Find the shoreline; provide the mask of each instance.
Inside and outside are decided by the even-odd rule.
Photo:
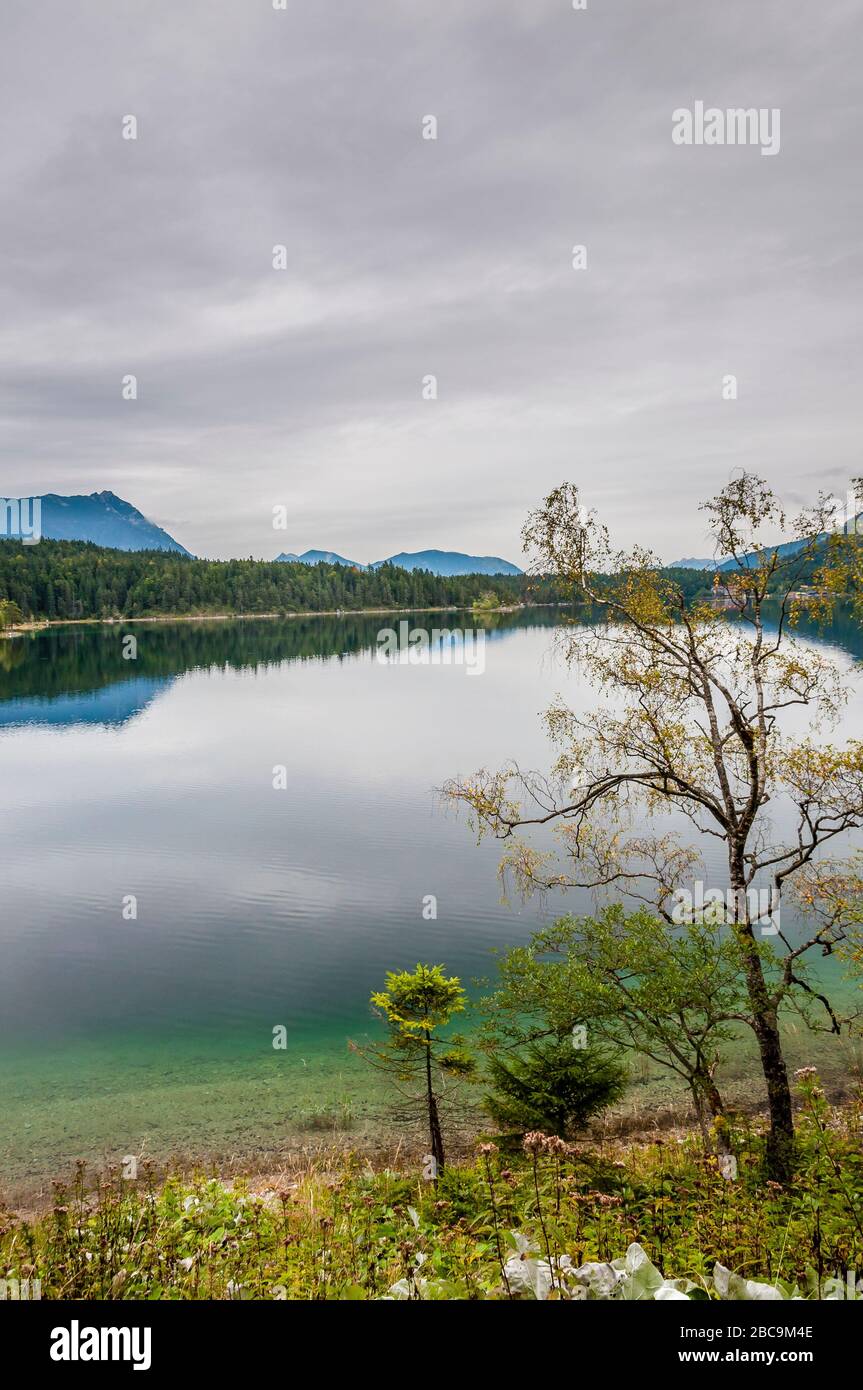
[[[519,612],[534,608],[567,608],[572,606],[571,602],[505,605],[490,610],[475,610],[472,605],[454,605],[415,607],[345,609],[335,610],[305,610],[293,612],[245,612],[143,615],[131,617],[124,616],[101,618],[34,620],[12,626],[0,632],[0,637],[9,637],[29,632],[69,626],[124,625],[135,623],[160,623],[246,621],[282,619],[286,621],[300,618],[374,616],[394,614],[470,612],[479,617],[488,617]]]
[[[160,1153],[140,1152],[139,1163],[160,1187],[171,1177],[188,1182],[198,1177],[214,1178],[228,1188],[240,1182],[255,1188],[271,1185],[275,1179],[297,1178],[322,1164],[334,1172],[347,1162],[361,1162],[368,1172],[416,1172],[429,1144],[423,1120],[405,1124],[378,1124],[317,1132],[286,1134],[281,1143],[197,1148],[192,1144]],[[634,1107],[613,1110],[589,1124],[575,1142],[600,1153],[627,1153],[658,1144],[677,1144],[687,1138],[701,1138],[690,1101],[682,1095],[666,1098],[647,1110]],[[78,1164],[83,1164],[90,1180],[108,1181],[121,1165],[115,1155],[103,1152],[0,1183],[0,1208],[39,1216],[51,1207],[56,1182],[72,1182]],[[479,1141],[487,1138],[494,1126],[482,1115],[476,1114],[451,1124],[447,1134],[448,1159],[456,1165],[472,1161]],[[754,1098],[739,1090],[728,1105],[733,1122],[746,1122],[757,1127],[767,1116],[767,1098]],[[856,1092],[853,1084],[836,1082],[824,1086],[829,1104],[841,1109],[854,1103]],[[803,1112],[795,1101],[795,1120]]]
[[[197,1144],[192,1140],[148,1150],[144,1144],[136,1156],[161,1185],[170,1175],[188,1180],[203,1174],[226,1184],[255,1181],[272,1174],[296,1174],[324,1160],[336,1166],[348,1157],[375,1171],[415,1168],[429,1143],[423,1119],[402,1123],[384,1117],[385,1104],[373,1113],[348,1125],[292,1127],[289,1123],[277,1141],[251,1137],[247,1143],[226,1140]],[[589,1123],[577,1142],[603,1151],[607,1145],[627,1151],[658,1143],[671,1143],[700,1134],[689,1097],[684,1092],[657,1096],[647,1105],[634,1096]],[[83,1164],[90,1177],[108,1178],[120,1165],[115,1152],[84,1145],[64,1162],[33,1162],[28,1170],[0,1178],[0,1209],[39,1211],[50,1205],[54,1183],[71,1181],[78,1164]],[[469,1159],[494,1127],[479,1108],[449,1122],[447,1148],[455,1164]],[[742,1077],[725,1092],[730,1120],[757,1125],[768,1114],[766,1097],[753,1095]],[[853,1103],[858,1093],[850,1078],[822,1076],[827,1101],[840,1108]],[[800,1109],[795,1101],[795,1117]]]

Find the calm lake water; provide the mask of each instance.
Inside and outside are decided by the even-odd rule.
[[[547,767],[550,753],[538,716],[557,691],[577,705],[594,699],[553,655],[555,610],[533,610],[489,620],[482,675],[461,665],[383,666],[375,658],[377,633],[398,618],[378,617],[67,627],[0,642],[0,808],[4,853],[0,996],[0,1167],[7,1182],[58,1172],[75,1160],[187,1151],[225,1155],[277,1148],[287,1136],[317,1133],[349,1110],[354,1128],[373,1125],[382,1105],[374,1078],[347,1049],[347,1039],[375,1029],[367,1001],[387,970],[435,960],[467,981],[494,974],[493,950],[522,940],[561,903],[501,903],[497,843],[476,844],[465,822],[442,807],[435,791],[447,778],[516,757],[525,766]],[[843,619],[824,638],[849,669],[863,653],[859,628]],[[476,625],[471,615],[415,617],[420,626]],[[855,694],[847,718],[859,734],[863,704]],[[137,637],[137,659],[122,657],[127,633]],[[287,1029],[287,1049],[273,1050],[273,1028]],[[437,920],[422,917],[427,895],[437,898]],[[286,789],[273,788],[273,769],[285,767]],[[137,899],[137,918],[122,915],[129,894]],[[589,904],[570,894],[567,909]]]

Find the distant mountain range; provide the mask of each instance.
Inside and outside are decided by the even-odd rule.
[[[355,561],[347,559],[332,551],[308,550],[301,555],[290,552],[283,552],[276,557],[276,562],[301,563],[311,565],[322,563],[337,564],[362,570],[366,569],[365,565]]]
[[[740,561],[730,558],[714,564],[719,571],[727,571],[742,568],[756,568],[758,564],[758,556],[754,552],[741,557]],[[790,541],[773,547],[765,547],[771,551],[775,550],[777,556],[783,560],[788,559],[809,544],[808,539]],[[820,533],[815,543],[819,545],[827,543],[828,533]]]
[[[127,551],[151,549],[190,555],[187,550],[165,530],[149,520],[132,504],[108,490],[84,495],[42,494],[40,533],[45,539],[89,541],[100,546]],[[409,571],[421,569],[445,577],[473,574],[500,575],[518,575],[523,572],[519,567],[497,556],[478,556],[460,552],[431,549],[415,552],[400,552],[366,566],[332,551],[311,549],[301,554],[282,552],[276,561],[312,565],[320,563],[336,564],[361,570],[374,569],[390,564]],[[732,559],[689,557],[671,562],[669,568],[723,571],[734,569],[738,562]],[[783,559],[799,550],[807,542],[796,540],[776,547]],[[30,516],[29,499],[25,499],[22,513],[26,533]],[[756,556],[743,556],[741,563],[748,566],[756,563]],[[15,538],[19,533],[7,530],[6,535]]]
[[[725,572],[740,568],[755,568],[758,563],[758,555],[754,552],[736,559],[730,558],[718,560],[714,558],[687,558],[670,562],[668,568],[676,569],[683,568],[694,570],[708,570],[718,572]],[[802,540],[796,540],[775,546],[776,553],[783,559],[790,557],[809,542]],[[819,544],[826,539],[826,534],[818,538]],[[774,548],[766,547],[767,551]]]
[[[697,570],[704,570],[713,569],[718,566],[716,560],[712,558],[684,558],[670,562],[669,567],[674,569],[683,568]]]
[[[85,495],[42,494],[40,534],[44,539],[88,541],[101,546],[127,551],[154,549],[189,555],[188,551],[163,529],[150,521],[134,506],[109,490]],[[516,575],[523,572],[516,566],[498,557],[474,556],[462,553],[432,549],[413,553],[402,552],[369,565],[348,559],[332,551],[308,550],[301,555],[285,552],[276,557],[277,561],[312,565],[323,562],[361,569],[376,569],[387,563],[409,570],[424,569],[442,576],[454,576],[467,574]],[[25,533],[29,535],[30,499],[25,499],[21,509]],[[11,539],[20,538],[20,531],[8,530],[3,533]]]
[[[176,552],[185,555],[190,553],[164,530],[150,521],[132,505],[108,490],[87,495],[42,494],[41,499],[41,536],[47,539],[62,540],[85,540],[101,546],[127,551],[150,549]],[[23,513],[26,528],[30,516],[29,499],[25,499]],[[6,532],[14,538],[16,533]]]
[[[463,553],[431,549],[420,552],[402,552],[368,565],[347,559],[331,551],[309,550],[300,555],[293,553],[282,553],[277,557],[277,561],[310,564],[324,562],[352,567],[362,570],[379,568],[386,563],[407,570],[423,569],[442,576],[454,576],[470,574],[515,575],[523,573],[517,566],[499,557],[475,556]]]
[[[462,553],[432,549],[413,553],[400,552],[383,561],[376,562],[371,568],[377,568],[385,562],[407,570],[422,569],[444,576],[455,576],[465,574],[517,575],[523,572],[519,567],[497,556],[475,556]]]
[[[704,559],[689,558],[671,562],[669,568],[684,568],[700,570],[713,570],[719,572],[726,572],[739,568],[755,568],[759,562],[757,552],[752,552],[737,558],[726,558],[718,560],[714,558]],[[810,543],[808,539],[797,539],[774,546],[766,546],[765,551],[774,551],[780,560],[787,560]],[[846,530],[853,534],[859,534],[863,526],[863,512],[847,523]],[[822,532],[816,538],[816,545],[825,545],[832,533]]]

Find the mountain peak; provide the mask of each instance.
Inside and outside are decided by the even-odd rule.
[[[162,528],[149,520],[135,507],[109,490],[87,494],[64,495],[51,493],[41,494],[41,536],[46,539],[87,541],[110,548],[129,551],[150,549],[176,552],[185,555],[190,553]]]
[[[712,558],[694,558],[690,557],[673,561],[669,563],[668,568],[679,569],[709,570],[718,567],[719,562]]]
[[[402,552],[375,563],[370,568],[378,568],[385,564],[390,564],[407,570],[424,569],[443,576],[454,576],[466,574],[513,575],[522,573],[521,569],[513,564],[496,556],[477,556],[459,552],[429,549],[418,552]]]
[[[347,567],[363,570],[367,567],[359,562],[344,558],[335,552],[315,549],[310,549],[300,555],[292,552],[284,552],[276,557],[276,562],[301,563],[311,565],[322,563],[337,564]]]
[[[338,564],[359,569],[378,569],[387,564],[408,570],[424,569],[438,575],[447,577],[470,574],[513,575],[523,573],[518,567],[503,559],[493,556],[476,556],[463,553],[433,549],[417,552],[402,552],[368,565],[346,559],[335,552],[312,549],[300,554],[285,551],[275,558],[278,562],[301,563],[312,565],[320,563]]]

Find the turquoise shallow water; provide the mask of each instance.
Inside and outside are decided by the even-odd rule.
[[[60,628],[0,643],[0,824],[4,853],[0,996],[0,1165],[8,1183],[59,1171],[78,1157],[115,1160],[128,1153],[233,1153],[277,1150],[287,1139],[325,1133],[348,1116],[355,1135],[381,1124],[382,1098],[372,1074],[348,1051],[347,1040],[376,1028],[366,1000],[388,970],[434,959],[467,981],[494,973],[493,950],[521,940],[560,903],[503,904],[496,872],[500,846],[475,843],[464,822],[443,808],[435,791],[448,777],[515,757],[529,767],[548,765],[548,750],[538,715],[558,690],[575,703],[592,698],[552,655],[553,610],[535,610],[492,620],[481,676],[461,666],[383,666],[373,657],[377,632],[392,620],[375,617]],[[827,635],[839,659],[851,664],[860,635],[848,624]],[[122,638],[130,630],[139,640],[135,662],[122,659]],[[800,1061],[829,1045],[800,1039]],[[287,1049],[272,1048],[273,1028],[287,1029]],[[438,902],[435,920],[422,917],[429,894]],[[274,768],[284,768],[285,790],[273,788]],[[442,626],[439,616],[421,615],[417,624]],[[575,894],[566,907],[589,906]]]

